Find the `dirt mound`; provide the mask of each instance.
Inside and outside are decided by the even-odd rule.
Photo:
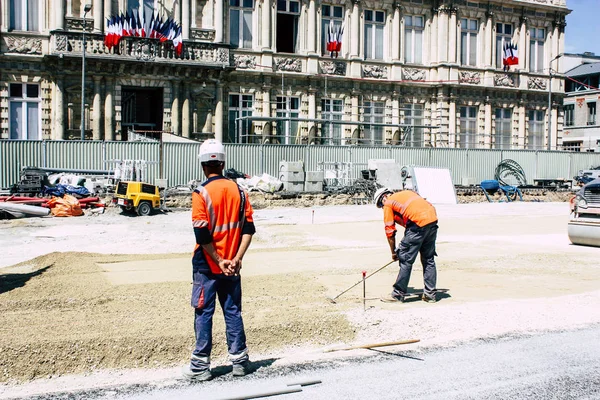
[[[86,253],[52,253],[13,267],[3,269],[0,278],[0,382],[23,381],[41,377],[86,372],[102,368],[152,368],[185,364],[193,347],[193,309],[189,306],[190,282],[165,282],[150,284],[112,285],[97,263],[111,263],[121,261],[159,259],[164,256],[114,255],[110,256]],[[288,274],[243,279],[244,301],[244,315],[249,347],[252,354],[268,353],[281,348],[311,343],[320,345],[353,338],[354,332],[347,320],[339,314],[340,308],[323,304],[324,290],[314,279]],[[226,348],[222,313],[218,309],[214,319],[214,338],[213,361],[225,360]]]

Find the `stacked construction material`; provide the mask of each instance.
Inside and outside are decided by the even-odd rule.
[[[290,192],[300,192],[304,191],[304,182],[305,176],[303,162],[299,161],[295,162],[289,162],[284,160],[279,163],[279,175],[278,179],[283,183],[284,190]]]
[[[323,186],[325,175],[325,171],[306,171],[306,177],[304,185],[304,191],[309,192],[323,192]]]

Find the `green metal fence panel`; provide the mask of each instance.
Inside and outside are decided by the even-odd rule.
[[[103,161],[102,147],[104,143],[97,141],[46,141],[46,168],[67,169],[104,170]]]
[[[180,185],[184,185],[193,180],[203,180],[204,176],[202,170],[198,157],[200,144],[192,143],[163,143],[163,166],[164,176],[168,181],[168,185],[173,186]],[[229,159],[226,164],[226,168],[230,168]]]
[[[525,172],[528,184],[533,184],[535,179],[572,178],[580,170],[600,165],[600,154],[514,150],[407,148],[391,146],[329,146],[226,144],[227,160],[226,167],[233,168],[250,175],[270,174],[278,177],[280,161],[304,161],[306,171],[319,170],[319,163],[343,162],[352,164],[350,179],[361,177],[360,171],[367,168],[368,159],[394,159],[401,164],[450,168],[454,184],[461,184],[463,177],[474,178],[476,183],[485,179],[493,179],[496,167],[501,160],[511,159],[519,163]],[[112,170],[117,165],[110,160],[147,160],[147,181],[152,182],[161,175],[160,171],[161,147],[160,143],[142,142],[42,141],[19,141],[1,140],[0,145],[0,186],[5,187],[18,182],[20,169],[24,166],[77,169]],[[163,175],[170,185],[184,185],[195,179],[204,179],[198,157],[200,143],[164,143],[162,147]]]
[[[556,179],[561,178],[570,179],[570,166],[571,166],[569,154],[570,153],[553,151],[537,151],[537,179]]]
[[[23,166],[42,166],[43,162],[43,147],[45,143],[41,141],[22,141],[0,140],[0,188],[8,187],[18,182],[20,178],[20,171]]]

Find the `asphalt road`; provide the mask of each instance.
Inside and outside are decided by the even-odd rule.
[[[295,381],[316,379],[321,380],[320,384],[303,387],[301,392],[273,397],[284,399],[417,399],[421,400],[472,399],[600,399],[600,325],[582,330],[542,334],[524,337],[507,337],[491,340],[483,340],[450,348],[419,352],[404,351],[399,347],[378,351],[370,351],[371,355],[290,367],[275,367],[267,360],[255,365],[256,371],[247,377],[234,379],[229,372],[230,368],[222,367],[215,370],[217,377],[209,383],[164,383],[151,388],[144,386],[132,386],[74,393],[67,393],[44,396],[36,399],[57,399],[68,398],[140,400],[161,399],[230,399],[268,389],[282,388]]]

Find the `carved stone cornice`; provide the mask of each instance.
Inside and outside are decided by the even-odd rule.
[[[362,74],[364,78],[386,79],[387,77],[387,67],[378,65],[364,65],[362,69]]]
[[[481,72],[475,71],[460,71],[459,74],[459,83],[476,84],[480,84],[481,82]]]
[[[302,72],[302,64],[301,60],[297,58],[287,57],[283,57],[279,58],[274,58],[273,62],[273,66],[275,70],[281,71],[298,72]]]
[[[539,77],[529,77],[528,82],[528,89],[535,90],[546,90],[547,86],[547,80],[543,78]]]
[[[233,58],[233,63],[236,68],[241,69],[252,69],[256,68],[257,61],[257,57],[256,56],[246,55],[234,55]]]
[[[515,79],[513,75],[505,73],[500,73],[502,74],[498,74],[494,75],[494,86],[505,87],[515,87],[516,85]]]
[[[190,39],[196,40],[213,41],[215,37],[215,31],[213,30],[201,29],[195,28],[191,28],[190,31]]]
[[[8,53],[16,53],[23,54],[42,55],[42,38],[13,35],[3,35],[2,37],[5,41]]]
[[[334,75],[345,76],[346,74],[346,63],[341,61],[320,61],[319,64],[322,73],[330,75]]]
[[[424,81],[426,76],[425,71],[420,69],[412,68],[404,68],[402,71],[402,76],[404,80],[411,81]]]

